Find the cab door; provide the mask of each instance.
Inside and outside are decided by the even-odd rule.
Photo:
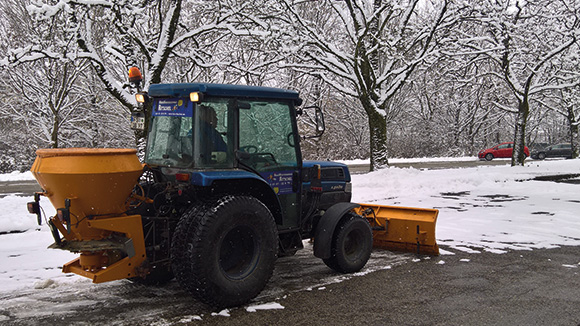
[[[270,186],[277,195],[280,201],[284,218],[282,228],[291,229],[298,226],[300,208],[299,195],[300,187],[297,187],[301,159],[295,143],[295,132],[296,128],[295,121],[292,117],[294,110],[291,102],[263,100],[245,101],[239,110],[239,137],[237,155],[239,163],[256,171]]]

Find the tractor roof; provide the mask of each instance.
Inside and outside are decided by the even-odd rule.
[[[256,86],[225,84],[199,83],[178,83],[174,84],[152,84],[149,88],[148,95],[154,97],[188,97],[191,92],[200,92],[207,96],[237,97],[254,98],[261,98],[291,100],[295,101],[295,105],[300,105],[302,101],[299,96],[298,92],[292,90],[276,88]]]

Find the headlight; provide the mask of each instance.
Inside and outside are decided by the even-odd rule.
[[[137,93],[136,95],[135,93],[135,98],[138,103],[145,103],[146,99],[146,95],[142,93]]]

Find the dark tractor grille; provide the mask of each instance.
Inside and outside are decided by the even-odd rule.
[[[342,168],[323,168],[321,171],[321,179],[324,180],[344,180],[345,176],[344,171]]]

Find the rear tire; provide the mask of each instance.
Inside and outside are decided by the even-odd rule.
[[[242,196],[227,196],[207,205],[202,209],[196,209],[183,216],[175,232],[172,253],[173,266],[179,283],[192,293],[194,297],[205,303],[219,308],[236,306],[246,303],[260,293],[272,275],[277,255],[278,241],[277,228],[272,215],[266,206],[254,197]]]
[[[341,221],[338,225],[332,241],[331,257],[323,260],[326,265],[337,272],[344,273],[350,273],[360,271],[367,262],[370,257],[372,249],[372,230],[367,220],[353,213],[348,213]]]
[[[485,159],[488,161],[490,161],[494,158],[493,154],[489,153],[485,155]]]
[[[173,273],[178,281],[188,277],[191,275],[191,266],[187,263],[188,258],[187,253],[189,245],[191,241],[191,233],[194,226],[194,222],[196,222],[196,216],[203,213],[204,211],[208,209],[203,203],[198,203],[190,208],[181,217],[173,235],[170,254]]]

